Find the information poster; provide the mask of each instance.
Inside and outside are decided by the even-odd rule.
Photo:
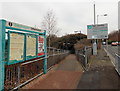
[[[26,45],[26,54],[27,58],[32,58],[30,57],[36,56],[36,36],[34,35],[27,35],[27,39],[26,42],[27,40]]]
[[[87,38],[90,39],[107,39],[108,37],[108,24],[99,24],[95,25],[88,25],[87,28]]]
[[[25,59],[23,58],[24,54],[24,35],[22,34],[14,33],[10,33],[10,59],[8,60],[17,60],[17,61]]]
[[[38,36],[38,56],[40,56],[44,55],[44,37],[42,36]]]

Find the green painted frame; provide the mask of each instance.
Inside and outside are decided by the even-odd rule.
[[[5,65],[4,63],[5,57],[5,27],[6,21],[4,20],[0,20],[0,91],[3,91],[4,89],[4,74],[5,76],[4,72],[5,68],[4,69]]]
[[[8,59],[6,63],[7,65],[16,64],[16,63],[24,62],[24,61],[30,60],[35,58],[38,58],[38,57],[44,57],[45,55],[39,56],[37,55],[38,54],[38,50],[37,49],[38,49],[38,38],[37,38],[38,36],[45,36],[45,34],[42,33],[33,34],[35,32],[23,33],[19,31],[10,31],[8,30]],[[18,33],[18,34],[23,34],[24,35],[24,53],[23,53],[24,55],[23,56],[24,56],[24,60],[18,60],[18,61],[17,60],[9,60],[10,57],[9,57],[10,56],[10,33]],[[35,35],[36,36],[36,55],[31,57],[27,57],[27,55],[26,55],[26,45],[27,45],[26,42],[28,40],[26,38],[27,35]],[[27,32],[25,30],[22,31]],[[12,29],[12,28],[9,28],[9,29]],[[19,30],[19,29],[16,29]],[[42,35],[39,35],[42,34]],[[14,28],[13,29],[14,29]],[[21,29],[20,30],[21,30]],[[45,37],[44,37],[45,38]],[[45,48],[45,47],[44,47]],[[44,52],[45,52],[45,51]]]
[[[36,54],[36,58],[43,57],[44,57],[44,62],[43,66],[44,70],[43,69],[45,75],[47,72],[47,50],[46,46],[47,48],[46,43],[46,30],[43,30],[45,31],[41,33],[41,32],[26,30],[28,29],[22,29],[11,27],[6,26],[7,21],[2,19],[1,21],[0,19],[0,91],[4,90],[4,79],[5,75],[4,71],[5,69],[5,65],[9,65],[18,63],[23,62],[27,60],[26,55],[26,38],[27,34],[32,34],[36,36]],[[5,37],[6,29],[11,29],[6,33],[8,33],[8,54],[11,54],[10,53],[10,49],[9,51],[10,45],[10,33],[20,33],[24,35],[24,51],[23,55],[24,53],[23,57],[24,55],[24,60],[20,60],[16,62],[15,61],[11,62],[10,62],[9,58],[11,57],[9,57],[10,55],[8,55],[8,57],[6,61],[5,60]],[[37,55],[38,53],[38,49],[37,51],[38,47],[38,36],[44,36],[44,55],[40,56]],[[11,30],[13,30],[13,31],[10,31]],[[18,31],[14,31],[15,30],[16,30]],[[24,32],[26,33],[21,33]]]
[[[19,61],[15,60],[10,60],[10,34],[12,33],[16,33],[24,35],[24,48],[25,49],[25,34],[20,32],[8,31],[8,56],[7,60],[4,61],[7,61],[6,64],[9,65],[18,63],[23,62],[25,61],[23,57],[23,60],[17,60]],[[24,53],[25,50],[23,51],[23,55]],[[26,57],[24,55],[22,56]]]

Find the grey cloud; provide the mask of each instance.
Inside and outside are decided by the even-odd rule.
[[[81,30],[83,34],[84,32],[85,34],[87,33],[87,29],[86,28],[87,24],[93,24],[93,2],[75,2],[71,3],[67,2],[59,2],[61,3],[50,2],[52,3],[48,2],[49,3],[41,2],[9,2],[5,3],[2,3],[2,18],[19,23],[26,24],[31,26],[35,26],[35,25],[40,28],[41,27],[41,23],[44,15],[46,14],[47,10],[51,9],[55,12],[58,22],[58,27],[60,27],[62,29],[59,35],[62,35],[66,33],[73,33],[75,29],[76,30]],[[97,2],[96,0],[96,14],[102,14],[106,13],[109,15],[106,17],[99,17],[99,23],[103,23],[108,22],[109,24],[109,32],[117,29],[117,19],[118,21],[117,14],[117,2]]]

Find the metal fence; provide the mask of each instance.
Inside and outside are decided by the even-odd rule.
[[[119,75],[120,75],[120,56],[118,54],[114,54],[116,55],[115,62],[115,68]]]
[[[52,66],[53,65],[57,64],[58,63],[69,54],[69,51],[67,50],[58,49],[50,47],[47,48],[48,52],[47,50],[48,56],[48,61],[47,66],[48,68]]]
[[[43,74],[43,63],[44,58],[37,58],[39,59],[30,60],[26,62],[22,63],[15,64],[13,65],[6,65],[5,68],[5,79],[4,79],[5,81],[4,86],[5,90],[17,89],[31,81],[39,76]],[[47,68],[48,70],[55,64],[59,63],[60,61],[61,60],[70,53],[69,52],[69,51],[58,49],[54,48],[50,47],[52,48],[46,48],[48,49],[47,58],[48,62],[47,60]]]
[[[88,67],[90,60],[89,61],[91,54],[92,56],[92,47],[86,47],[82,48],[80,50],[76,50],[75,53],[77,56],[78,60],[81,64],[85,70],[88,70]]]

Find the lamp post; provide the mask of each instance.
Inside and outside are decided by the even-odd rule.
[[[96,39],[94,39],[93,42],[92,54],[95,55],[97,55],[97,48]],[[94,3],[93,7],[94,11],[94,26],[96,23],[96,9],[95,0]]]
[[[98,20],[99,16],[107,16],[107,14],[102,14],[104,15],[97,15],[97,23],[98,25]],[[102,48],[102,44],[100,44],[101,46]],[[102,41],[103,43],[103,38]]]

